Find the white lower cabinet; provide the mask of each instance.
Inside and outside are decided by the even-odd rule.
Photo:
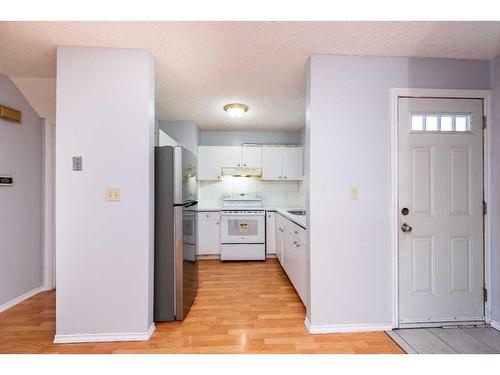
[[[220,212],[198,212],[198,250],[197,255],[219,255],[221,243],[220,240]]]
[[[275,246],[276,254],[277,258],[282,266],[283,266],[283,247],[284,229],[284,225],[285,219],[279,214],[275,214]]]
[[[271,255],[277,254],[276,253],[276,243],[275,239],[276,233],[276,226],[275,222],[276,214],[275,212],[267,212],[266,215],[266,254]]]
[[[306,262],[305,229],[297,225],[279,214],[276,214],[276,248],[277,256],[283,268],[304,304],[306,304],[307,283],[306,274]]]

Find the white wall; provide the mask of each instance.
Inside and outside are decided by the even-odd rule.
[[[18,110],[22,111],[22,123],[19,124],[0,119],[0,175],[14,177],[14,186],[0,186],[0,272],[0,310],[9,302],[24,294],[42,286],[43,264],[43,122],[38,116],[24,97],[8,77],[0,74],[0,103]]]
[[[135,335],[142,339],[153,324],[153,284],[154,136],[154,64],[149,51],[138,49],[119,49],[58,47],[57,55],[56,227],[57,279],[56,340],[92,341],[96,335],[108,334],[107,339],[123,339]],[[105,202],[105,187],[119,187],[121,191],[121,202]],[[83,156],[83,171],[72,171],[72,156]]]
[[[300,144],[300,132],[258,131],[201,131],[200,145],[215,146],[240,146],[246,143],[267,144]]]
[[[158,129],[158,146],[177,146],[177,142],[161,129]]]
[[[198,150],[198,146],[200,143],[200,130],[196,122],[190,121],[159,121],[158,124],[159,129],[163,130],[166,134],[175,140],[179,145],[184,147],[196,155]]]
[[[301,181],[262,181],[256,178],[225,176],[222,181],[198,181],[198,198],[200,207],[220,207],[223,203],[223,198],[224,194],[239,193],[261,194],[264,207],[284,207],[297,208],[304,207],[304,194]]]
[[[309,160],[306,172],[308,179],[308,223],[310,254],[309,265],[311,293],[307,320],[315,327],[324,326],[333,330],[344,324],[349,329],[364,329],[391,324],[390,213],[390,128],[389,94],[391,87],[409,87],[455,89],[489,89],[488,61],[383,57],[367,57],[324,55],[314,55],[310,58],[307,107],[306,156]],[[359,200],[350,200],[350,186],[359,187]]]
[[[490,234],[491,232],[491,267],[492,271],[491,284],[489,291],[491,303],[491,318],[497,322],[497,327],[500,327],[500,194],[500,172],[499,168],[500,162],[500,55],[491,61],[491,87],[493,91],[492,100],[492,118],[489,125],[489,137],[491,161],[490,178],[490,195],[489,210],[491,221]]]

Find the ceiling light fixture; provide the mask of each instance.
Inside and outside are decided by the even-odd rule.
[[[240,117],[244,115],[249,109],[250,108],[246,105],[241,103],[232,103],[224,106],[223,109],[232,117]]]

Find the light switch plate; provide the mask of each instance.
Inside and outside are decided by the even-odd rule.
[[[82,157],[80,156],[75,156],[72,158],[73,166],[73,171],[82,171]]]
[[[357,186],[352,186],[351,189],[351,200],[355,200],[359,199],[359,191]]]
[[[121,201],[121,199],[120,188],[114,187],[109,187],[107,188],[106,189],[106,201],[111,202],[117,202]]]

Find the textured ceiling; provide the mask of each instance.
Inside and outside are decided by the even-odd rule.
[[[55,49],[57,45],[149,49],[155,58],[156,70],[156,95],[157,117],[161,120],[195,120],[202,129],[297,130],[305,124],[305,70],[308,56],[315,53],[365,55],[410,56],[485,59],[491,58],[500,53],[500,22],[494,22],[0,22],[0,72],[11,77],[32,78],[54,78],[56,70]],[[250,105],[250,110],[244,118],[232,119],[222,111],[222,105],[236,101]],[[42,95],[43,90],[32,88],[38,83],[23,80],[24,90],[34,90],[36,95]],[[53,106],[54,101],[37,98],[38,102]],[[40,85],[48,81],[39,80]]]

